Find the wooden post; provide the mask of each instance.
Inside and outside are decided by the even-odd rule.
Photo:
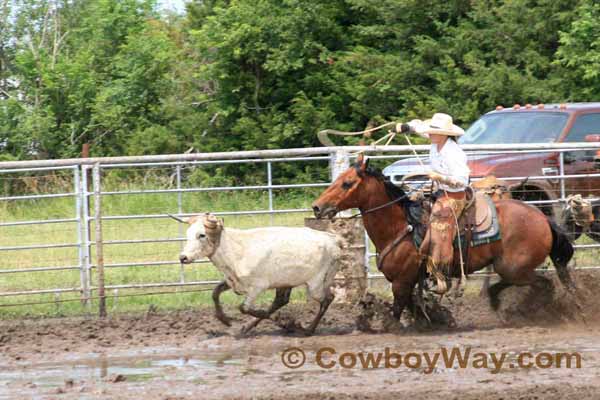
[[[83,143],[82,147],[82,151],[81,156],[83,158],[89,158],[90,143]]]
[[[105,289],[104,268],[102,234],[101,205],[101,193],[100,170],[100,164],[96,163],[93,168],[94,207],[95,209],[95,232],[96,254],[96,263],[98,282],[99,312],[99,316],[102,318],[106,317],[106,306]]]
[[[368,282],[367,271],[364,264],[366,248],[365,245],[365,232],[361,219],[339,218],[332,220],[325,219],[305,218],[305,226],[314,229],[333,233],[344,239],[345,243],[342,250],[342,256],[340,269],[336,275],[336,281],[333,287],[333,290],[336,297],[335,301],[353,304],[358,303],[366,292]]]

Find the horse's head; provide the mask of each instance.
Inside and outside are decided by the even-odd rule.
[[[340,175],[321,195],[312,205],[313,210],[316,218],[331,218],[341,211],[353,208],[359,208],[364,194],[360,188],[367,176],[366,172],[368,165],[368,159],[365,160],[364,155],[360,153],[355,164]]]

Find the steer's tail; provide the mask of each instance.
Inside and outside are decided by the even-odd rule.
[[[552,234],[552,246],[550,254],[550,257],[556,269],[559,278],[562,284],[568,289],[573,289],[574,287],[573,282],[570,276],[567,266],[573,255],[574,251],[573,247],[567,236],[564,232],[555,222],[548,218],[548,220]]]

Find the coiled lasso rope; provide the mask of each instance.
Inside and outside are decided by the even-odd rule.
[[[317,136],[320,142],[325,146],[332,147],[337,146],[331,140],[328,135],[330,134],[340,136],[354,136],[363,135],[367,133],[373,132],[384,128],[396,124],[395,122],[390,122],[379,126],[361,131],[353,132],[340,131],[331,129],[326,129],[318,132]],[[390,130],[386,135],[371,144],[372,145],[376,145],[383,141],[383,140],[388,139],[385,145],[388,145],[395,136],[397,132]]]

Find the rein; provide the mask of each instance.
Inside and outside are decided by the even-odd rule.
[[[382,209],[399,202],[403,200],[408,197],[408,194],[404,194],[404,195],[382,205],[369,209],[365,211],[361,211],[349,217],[349,219],[353,219],[359,217],[359,216],[363,216],[372,212]]]

